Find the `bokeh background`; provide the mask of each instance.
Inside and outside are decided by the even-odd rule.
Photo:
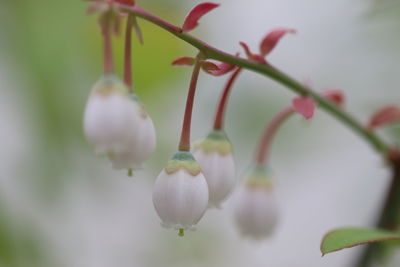
[[[175,232],[161,228],[151,200],[152,186],[156,176],[176,150],[183,112],[190,69],[170,67],[170,62],[179,56],[196,54],[194,49],[162,30],[144,21],[140,21],[145,39],[144,47],[134,41],[134,81],[137,91],[155,122],[158,135],[158,150],[145,167],[132,178],[123,171],[113,171],[106,158],[96,158],[91,147],[84,140],[82,128],[82,114],[90,88],[102,73],[101,40],[95,17],[84,14],[87,3],[83,1],[25,0],[0,0],[0,267],[129,267],[264,266],[350,266],[360,251],[356,248],[321,257],[318,246],[323,234],[337,226],[369,226],[373,224],[388,183],[388,171],[379,157],[363,140],[321,110],[310,123],[295,116],[281,129],[274,145],[270,164],[276,180],[282,217],[278,228],[270,239],[258,243],[244,239],[237,234],[232,218],[235,194],[225,203],[222,210],[209,210],[199,224],[196,232],[188,232],[184,238],[179,238]],[[363,122],[382,104],[399,102],[400,38],[400,1],[358,0],[354,1],[286,0],[220,0],[221,6],[201,20],[201,25],[193,34],[226,51],[233,53],[239,51],[238,41],[246,41],[255,49],[266,32],[277,26],[291,27],[299,30],[297,35],[285,37],[269,57],[270,62],[299,80],[311,79],[315,90],[326,88],[341,88],[347,95],[346,108]],[[265,124],[273,114],[289,103],[293,95],[289,90],[257,74],[245,71],[235,86],[227,113],[226,130],[235,147],[239,180],[250,161],[258,138]],[[193,139],[201,138],[210,131],[215,104],[226,77],[216,78],[201,74],[193,121]],[[138,4],[176,24],[181,24],[186,13],[199,1],[157,0],[142,1]],[[379,133],[387,140],[399,144],[400,130],[397,125]],[[121,67],[122,43],[119,39],[114,45],[117,64]],[[400,256],[395,254],[386,266],[399,266]]]

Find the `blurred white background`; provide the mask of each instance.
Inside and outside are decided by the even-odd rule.
[[[86,3],[42,0],[34,2],[0,0],[0,166],[0,266],[132,267],[259,266],[289,267],[294,266],[350,266],[361,250],[354,248],[321,257],[319,246],[322,236],[333,228],[341,226],[372,226],[386,190],[389,174],[381,159],[364,141],[320,109],[310,123],[295,115],[280,131],[274,144],[270,163],[277,185],[282,215],[278,229],[270,239],[260,242],[242,239],[237,233],[232,220],[235,193],[225,204],[222,210],[209,210],[200,222],[195,232],[189,232],[181,239],[174,231],[161,228],[151,200],[152,185],[158,173],[176,150],[179,136],[190,69],[168,67],[175,56],[194,55],[195,50],[141,20],[148,49],[135,47],[134,53],[140,54],[135,64],[138,93],[146,104],[157,128],[159,146],[153,158],[132,179],[121,171],[113,171],[105,158],[96,158],[91,148],[84,140],[81,127],[82,111],[91,86],[101,73],[101,45],[94,18],[85,16]],[[348,1],[288,0],[220,0],[221,6],[203,18],[199,27],[193,34],[230,53],[240,51],[238,41],[247,41],[255,51],[262,37],[273,27],[290,27],[298,30],[297,34],[284,37],[268,58],[271,63],[298,80],[311,79],[316,91],[326,88],[341,88],[346,94],[346,109],[363,122],[380,105],[399,102],[398,73],[400,68],[399,1],[384,2],[367,0]],[[233,89],[226,119],[226,131],[234,145],[239,179],[250,162],[254,148],[267,121],[284,106],[289,104],[294,94],[285,88],[258,74],[244,72]],[[201,74],[193,119],[193,139],[203,138],[209,132],[218,95],[227,77],[217,78]],[[179,25],[190,8],[201,1],[153,1],[137,1],[142,6]],[[388,141],[400,143],[394,127],[390,132],[380,132]],[[146,53],[156,53],[150,60],[146,60]],[[399,266],[396,258],[387,266]],[[121,56],[121,46],[115,55]]]

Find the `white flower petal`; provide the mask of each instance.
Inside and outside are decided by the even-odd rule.
[[[84,129],[87,140],[94,146],[96,154],[105,155],[109,156],[115,169],[128,168],[137,168],[142,166],[144,161],[148,159],[155,150],[156,138],[154,126],[150,117],[145,113],[141,104],[125,90],[124,85],[119,80],[114,78],[110,80],[101,80],[95,86],[90,95],[85,109],[84,120]]]
[[[208,205],[208,189],[206,181],[202,173],[195,176],[193,176],[183,169],[181,169],[172,174],[167,174],[164,169],[158,177],[154,185],[153,198],[154,206],[164,226],[177,228],[190,229],[201,219]]]
[[[124,147],[110,157],[114,169],[131,168],[135,169],[143,167],[143,162],[149,158],[155,150],[156,144],[156,138],[154,126],[152,121],[148,115],[146,118],[140,118],[136,123],[135,128],[136,126],[135,135],[129,140],[128,140]]]
[[[194,155],[201,167],[208,185],[209,191],[209,206],[219,207],[222,202],[227,198],[232,191],[236,183],[235,165],[233,155],[230,153],[223,155],[216,151],[206,152],[202,149],[198,149],[194,151]]]
[[[234,214],[235,220],[240,232],[244,235],[256,239],[261,239],[266,237],[272,233],[278,221],[278,207],[277,200],[272,189],[271,188],[252,186],[248,186],[245,184],[241,186],[238,198],[238,202],[235,208],[235,212]]]
[[[100,152],[114,152],[122,149],[126,141],[134,132],[131,125],[136,121],[139,115],[135,107],[132,103],[128,96],[121,93],[112,93],[106,96],[94,93],[92,93],[86,106],[84,117],[84,128],[85,134],[89,142],[95,146],[98,147]]]

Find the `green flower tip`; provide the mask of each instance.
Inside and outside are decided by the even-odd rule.
[[[246,186],[253,188],[261,188],[272,189],[274,184],[271,176],[269,171],[268,171],[267,167],[259,165],[255,165],[257,166],[252,167],[245,177],[245,182]]]
[[[129,95],[132,100],[136,103],[139,110],[139,112],[141,116],[141,117],[146,118],[148,117],[148,113],[146,111],[145,106],[138,96],[134,93],[130,93]]]
[[[105,97],[111,94],[119,93],[124,95],[130,98],[135,105],[138,110],[141,117],[146,118],[148,117],[148,113],[146,112],[145,105],[142,103],[137,95],[133,93],[129,93],[129,90],[123,82],[118,76],[111,74],[103,75],[96,83],[93,88],[92,92]]]
[[[180,170],[180,169],[184,169],[187,172],[193,176],[197,176],[201,171],[201,167],[200,166],[194,158],[191,152],[187,151],[178,151],[173,157],[167,164],[168,165],[164,168],[167,174],[172,174]]]
[[[109,74],[107,75],[103,75],[96,83],[93,88],[93,92],[104,96],[107,96],[112,93],[119,93],[126,94],[128,93],[128,89],[123,82],[118,76]]]
[[[224,155],[231,154],[233,149],[231,143],[227,137],[224,131],[213,131],[209,133],[209,134],[206,138],[195,142],[194,147],[195,150],[202,150],[206,153],[216,152],[220,154],[220,155]]]
[[[184,235],[184,229],[182,228],[181,227],[178,231],[178,236],[183,237]]]

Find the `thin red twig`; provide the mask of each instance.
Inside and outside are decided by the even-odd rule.
[[[275,115],[265,129],[265,130],[259,144],[258,148],[256,152],[256,162],[259,164],[266,164],[268,158],[268,154],[270,150],[271,145],[276,132],[285,120],[293,114],[294,112],[293,108],[290,106],[284,109]]]
[[[197,56],[192,75],[188,92],[184,117],[182,128],[181,136],[179,146],[179,150],[182,151],[190,151],[190,137],[191,123],[192,113],[195,95],[198,78],[201,66],[200,58],[200,54],[199,56]]]
[[[234,81],[235,81],[242,69],[241,68],[237,68],[231,75],[226,84],[221,95],[217,109],[215,116],[214,123],[214,127],[213,125],[214,130],[221,130],[223,127],[224,116],[228,100],[229,95],[233,86]]]

